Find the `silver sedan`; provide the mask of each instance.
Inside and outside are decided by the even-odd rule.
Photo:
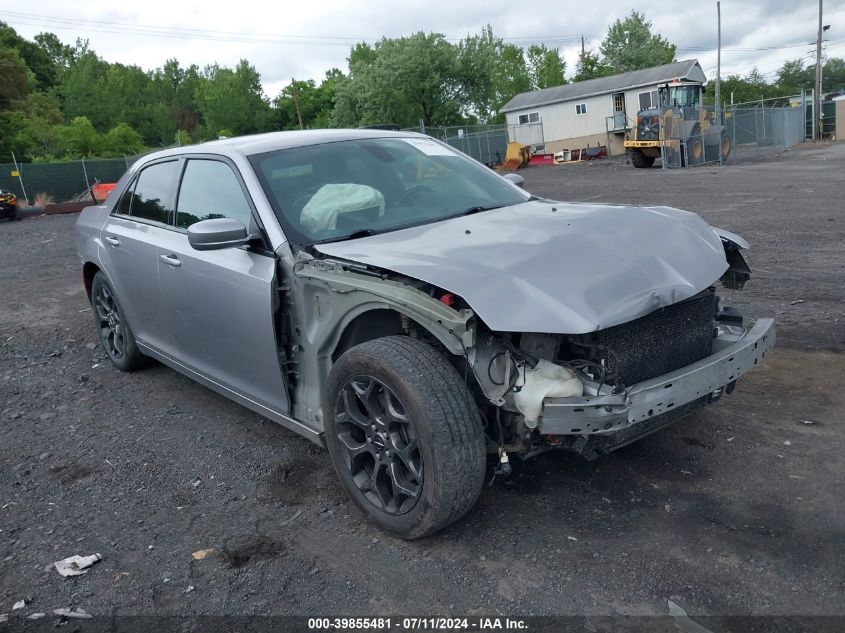
[[[340,481],[361,511],[378,526],[406,539],[428,535],[456,521],[473,507],[486,477],[510,473],[510,455],[526,458],[556,447],[593,458],[657,430],[696,407],[731,392],[737,379],[759,362],[775,342],[770,318],[748,325],[737,311],[718,302],[716,285],[740,289],[750,277],[743,238],[708,225],[696,215],[670,208],[562,203],[538,198],[519,188],[520,176],[501,176],[441,142],[419,134],[369,130],[324,130],[258,135],[171,149],[144,156],[127,171],[105,204],[84,209],[77,223],[78,251],[101,342],[115,367],[130,371],[157,360],[327,448]]]

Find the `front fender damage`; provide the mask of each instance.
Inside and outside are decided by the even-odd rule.
[[[393,309],[407,316],[427,329],[452,353],[461,354],[474,345],[474,329],[471,324],[474,314],[471,309],[455,310],[418,289],[378,274],[336,262],[320,260],[310,260],[298,264],[295,268],[295,275],[299,278],[321,283],[324,289],[334,294],[331,309],[339,315],[338,322],[349,321],[348,314],[356,312],[357,307],[364,305]],[[319,306],[318,291],[315,296],[315,306]]]
[[[295,384],[293,406],[295,416],[322,431],[324,390],[333,361],[333,354],[345,329],[356,318],[372,310],[392,310],[399,314],[404,323],[412,323],[426,331],[453,354],[462,356],[475,345],[474,312],[468,309],[456,310],[415,287],[389,278],[385,275],[341,262],[303,258],[289,263],[287,278],[301,300],[285,302],[292,315],[289,346],[289,379]]]

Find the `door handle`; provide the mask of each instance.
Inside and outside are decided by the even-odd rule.
[[[165,263],[171,266],[176,267],[181,266],[181,260],[175,255],[160,255],[160,260]]]
[[[119,239],[111,236],[106,236],[105,238],[104,236],[104,241],[108,244],[115,247],[119,246],[121,242],[120,241]]]

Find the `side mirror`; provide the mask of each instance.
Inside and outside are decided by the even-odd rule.
[[[189,244],[197,251],[214,250],[240,246],[249,242],[250,238],[247,229],[241,221],[231,218],[216,218],[197,222],[189,226],[187,232]]]
[[[520,187],[523,187],[524,183],[524,178],[516,173],[509,173],[502,176],[507,180]]]

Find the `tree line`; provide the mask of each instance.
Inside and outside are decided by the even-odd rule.
[[[245,59],[232,68],[214,64],[201,68],[172,59],[154,70],[105,61],[81,38],[70,46],[52,33],[41,33],[28,41],[7,24],[0,21],[0,74],[4,78],[0,98],[0,162],[14,152],[19,160],[57,160],[130,155],[152,148],[274,130],[343,127],[390,123],[405,127],[502,122],[499,110],[514,94],[566,84],[566,64],[558,50],[539,43],[524,47],[503,41],[489,26],[454,43],[437,33],[420,33],[355,45],[350,51],[346,69],[331,68],[321,81],[293,79],[274,97],[265,96],[258,71]],[[672,62],[676,57],[676,47],[655,31],[646,16],[635,11],[612,24],[596,50],[583,50],[570,81],[580,81]],[[801,86],[811,86],[813,70],[798,59],[785,63],[771,84],[754,69],[746,77],[730,76],[723,80],[722,95],[734,92],[735,102],[800,92]],[[845,86],[845,61],[834,57],[825,64],[825,84]]]

